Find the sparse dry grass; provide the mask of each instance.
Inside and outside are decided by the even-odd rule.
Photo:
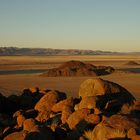
[[[114,132],[110,134],[110,138],[125,138],[126,137],[126,133],[122,131],[118,130],[114,130],[116,131],[112,131]]]
[[[92,130],[88,130],[84,132],[84,137],[88,140],[96,140],[94,134]]]
[[[126,137],[126,133],[122,131],[115,129],[117,130],[112,131],[107,137],[106,134],[101,134],[103,133],[99,131],[98,134],[96,132],[95,134],[93,130],[89,130],[84,132],[84,138],[87,140],[106,140],[114,138],[125,138]]]

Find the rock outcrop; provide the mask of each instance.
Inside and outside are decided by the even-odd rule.
[[[140,64],[134,61],[130,61],[128,62],[124,65],[135,66],[140,65]]]
[[[80,129],[78,130],[84,129],[82,127],[84,126],[85,127],[86,124],[85,119],[90,113],[91,111],[88,109],[80,109],[82,110],[78,110],[71,114],[67,121],[68,124],[70,129]]]
[[[49,69],[48,72],[41,74],[43,76],[53,77],[62,76],[69,76],[67,77],[72,76],[93,76],[104,75],[112,73],[114,70],[114,68],[107,66],[109,67],[103,66],[95,66],[91,64],[87,64],[79,61],[68,61],[57,68]]]
[[[65,108],[68,106],[70,107],[74,107],[74,99],[73,98],[69,98],[64,100],[63,100],[54,105],[53,106],[51,110],[52,110],[52,111],[57,113],[58,112],[62,112],[64,109]]]
[[[98,108],[105,111],[110,112],[117,112],[121,110],[122,106],[128,104],[126,105],[131,106],[134,104],[135,100],[131,93],[124,88],[117,84],[109,81],[104,80],[100,78],[95,78],[97,79],[89,79],[83,82],[80,86],[79,93],[79,97],[83,98],[82,99],[78,106],[80,108],[84,108],[86,105],[88,109],[89,108],[93,108],[91,109]]]
[[[23,131],[19,132],[15,132],[10,134],[3,139],[5,140],[25,140],[26,136],[27,136],[27,132]]]
[[[50,114],[53,106],[60,101],[66,99],[66,94],[58,91],[50,91],[45,95],[37,102],[35,106],[35,111],[36,109],[39,113],[37,117],[37,120],[40,121],[44,121],[48,119],[49,119]]]
[[[54,105],[60,101],[64,99],[66,99],[66,94],[64,93],[62,93],[58,91],[51,91],[49,92],[45,95],[36,103],[35,108],[37,110],[40,112],[47,111],[51,111],[51,110],[53,106]]]

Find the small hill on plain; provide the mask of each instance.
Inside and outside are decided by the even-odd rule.
[[[96,66],[91,64],[80,62],[82,61],[70,61],[66,62],[61,65],[57,68],[50,69],[46,72],[40,75],[43,76],[53,77],[62,76],[96,76],[109,74],[113,72],[114,70],[114,68],[109,66]]]
[[[130,61],[125,64],[126,65],[130,65],[135,66],[136,65],[140,65],[140,64],[134,61]]]

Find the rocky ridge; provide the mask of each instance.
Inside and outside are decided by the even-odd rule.
[[[43,55],[41,56],[48,55],[107,55],[120,54],[122,53],[114,52],[106,51],[94,50],[96,51],[92,50],[88,50],[72,49],[59,49],[43,48],[26,48],[10,47],[0,47],[0,56],[4,56],[9,55],[11,56],[16,55],[22,55],[20,56],[28,55],[32,56],[33,55],[41,55],[39,56]]]

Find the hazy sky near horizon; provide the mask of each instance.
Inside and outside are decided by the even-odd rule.
[[[140,51],[140,0],[0,0],[0,46],[32,47],[60,48],[71,49],[90,49],[94,50],[117,51]]]

